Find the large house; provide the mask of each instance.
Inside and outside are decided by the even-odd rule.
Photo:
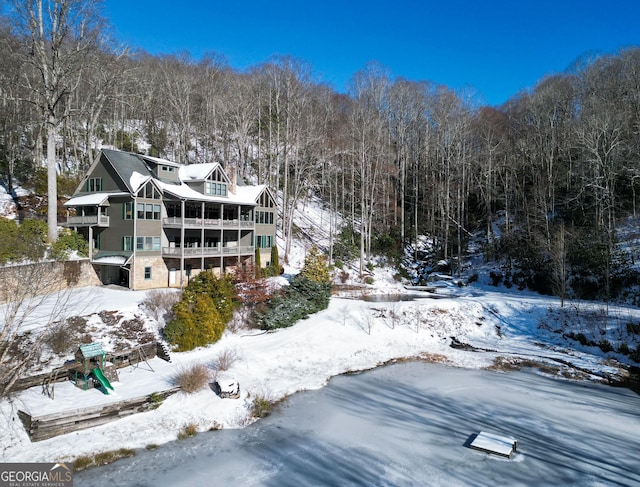
[[[170,161],[132,153],[104,149],[100,154],[70,200],[65,203],[69,212],[66,225],[84,234],[89,243],[90,258],[102,282],[122,284],[134,289],[185,286],[190,277],[205,269],[211,269],[220,275],[228,268],[253,263],[256,249],[260,251],[260,261],[263,266],[269,263],[275,239],[277,211],[275,198],[265,185],[248,186],[236,184],[234,178],[230,178],[219,163],[185,165]]]

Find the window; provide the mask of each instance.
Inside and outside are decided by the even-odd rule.
[[[175,172],[175,167],[171,166],[167,166],[163,165],[162,167],[161,165],[161,171],[168,172],[172,173]]]
[[[210,181],[205,181],[205,194],[223,196],[227,196],[227,187],[225,183],[218,183]]]
[[[89,178],[87,181],[87,192],[98,192],[102,190],[102,178],[97,177],[99,178]]]
[[[144,279],[146,280],[150,280],[152,276],[152,268],[150,267],[144,267]]]
[[[270,235],[264,235],[262,236],[256,236],[256,248],[270,248],[273,246],[272,243],[272,238],[274,238]]]
[[[123,239],[123,250],[126,251],[133,251],[133,237],[131,236],[124,236]]]
[[[125,220],[129,220],[133,219],[133,202],[127,202],[123,204],[123,219]]]
[[[256,223],[263,224],[273,224],[274,220],[274,214],[273,212],[265,211],[256,211],[256,215],[255,219]]]
[[[143,220],[161,220],[161,205],[157,204],[143,203],[137,203],[136,210],[137,215],[137,219]],[[125,211],[125,219],[129,219],[126,216],[126,208]]]
[[[151,182],[149,182],[143,187],[138,191],[137,195],[144,198],[149,199],[161,199],[161,194]]]
[[[144,251],[159,251],[161,248],[161,237],[143,236],[136,238],[136,249]]]

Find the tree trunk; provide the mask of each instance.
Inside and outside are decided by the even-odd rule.
[[[48,240],[52,243],[56,241],[58,236],[57,223],[57,173],[56,150],[57,126],[56,128],[55,119],[49,118],[47,125],[47,173],[48,195],[48,210],[47,214],[48,232]]]

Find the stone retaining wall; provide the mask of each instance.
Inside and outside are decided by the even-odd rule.
[[[31,297],[57,292],[73,287],[99,286],[101,283],[92,265],[88,259],[83,260],[67,261],[60,262],[54,261],[8,266],[0,268],[0,303],[14,300],[18,293]]]

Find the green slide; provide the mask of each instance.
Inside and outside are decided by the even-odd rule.
[[[106,394],[109,394],[109,389],[114,390],[112,386],[108,380],[104,375],[100,368],[94,368],[92,371],[93,374],[101,385],[102,385],[104,389]]]

